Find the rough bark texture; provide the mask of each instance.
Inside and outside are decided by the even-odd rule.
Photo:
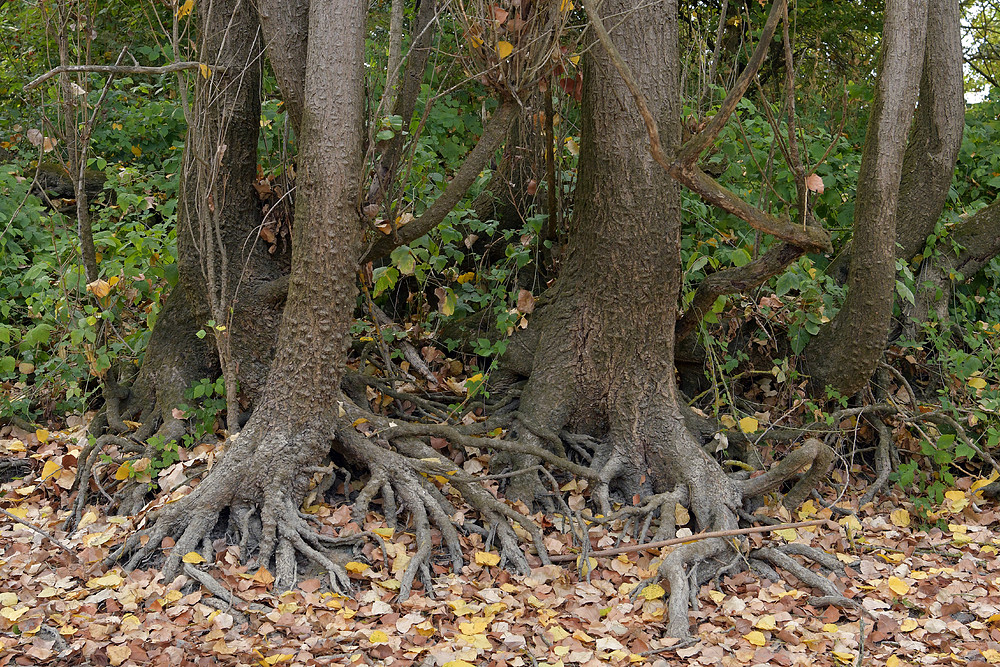
[[[228,330],[240,387],[249,405],[262,389],[273,347],[281,305],[259,299],[254,293],[284,273],[288,259],[269,255],[256,237],[261,218],[260,204],[252,186],[256,176],[260,105],[260,48],[257,18],[249,4],[229,0],[204,4],[198,11],[204,39],[199,49],[214,74],[207,79],[197,76],[197,89],[188,132],[178,215],[178,282],[169,295],[152,334],[142,368],[134,386],[134,404],[155,401],[172,437],[179,427],[169,412],[183,399],[183,393],[194,381],[219,374],[219,360],[210,335],[199,341],[195,334],[212,318],[207,285],[213,284],[222,303],[233,308],[233,320]]]
[[[269,61],[275,74],[287,113],[295,133],[299,137],[302,121],[302,112],[304,100],[306,57],[310,0],[258,0],[257,6]]]
[[[642,123],[628,91],[603,48],[588,50],[584,60],[584,84],[579,182],[564,268],[549,305],[539,317],[540,336],[530,378],[521,399],[519,438],[538,438],[539,426],[556,431],[564,425],[602,439],[593,463],[605,484],[623,492],[685,490],[700,529],[735,528],[734,506],[740,501],[736,490],[688,432],[679,408],[673,368],[674,326],[680,280],[680,222],[679,187],[650,156]],[[634,74],[659,125],[664,146],[674,147],[680,139],[676,20],[677,4],[670,0],[637,8],[625,0],[605,1],[600,12],[616,18],[612,39]],[[671,635],[688,635],[686,562],[716,556],[720,545],[700,543],[695,550],[677,550],[664,573],[671,583]],[[513,482],[508,494],[530,496],[530,490]],[[607,489],[597,493],[607,502]]]
[[[361,188],[364,87],[364,38],[366,5],[363,0],[337,3],[312,2],[310,9],[306,84],[304,93],[291,277],[275,356],[260,403],[243,432],[231,438],[223,459],[191,494],[164,509],[153,529],[151,543],[157,544],[162,536],[181,532],[164,568],[169,578],[176,574],[181,555],[199,546],[225,509],[230,509],[231,525],[243,545],[256,546],[262,564],[276,554],[276,572],[281,586],[290,585],[296,551],[307,554],[333,573],[335,565],[307,541],[309,532],[297,512],[309,482],[305,467],[318,465],[330,450],[355,298],[355,275],[363,228],[357,205]]]
[[[952,0],[929,0],[928,9],[926,44],[918,105],[903,162],[898,204],[896,237],[898,257],[908,260],[921,250],[940,216],[946,202],[963,136],[965,105],[964,99],[959,5]]]
[[[807,371],[812,378],[813,391],[821,393],[828,384],[844,395],[851,395],[866,384],[884,350],[891,318],[895,278],[896,212],[904,151],[917,94],[927,23],[927,0],[889,0],[886,5],[882,58],[859,176],[847,297],[839,313],[810,343],[805,352]]]

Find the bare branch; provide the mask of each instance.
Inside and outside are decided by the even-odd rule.
[[[839,524],[830,520],[822,519],[800,522],[749,527],[745,528],[708,532],[665,540],[590,552],[590,556],[610,556],[690,543],[707,539],[768,532],[814,526],[823,526],[833,529],[839,530]],[[577,561],[578,556],[573,554],[551,556],[550,559],[553,563]]]
[[[689,139],[680,150],[675,160],[668,159],[661,144],[657,124],[629,67],[615,47],[594,6],[594,0],[583,0],[582,4],[598,37],[630,91],[646,126],[652,156],[670,175],[709,202],[743,220],[754,228],[809,251],[832,251],[832,244],[828,233],[819,227],[796,225],[786,218],[780,219],[752,206],[710,177],[698,167],[697,162],[703,150],[713,143],[749,86],[759,69],[786,5],[784,0],[775,2],[763,30],[756,50],[734,86],[728,93],[719,111],[702,130]]]
[[[25,90],[30,90],[51,78],[63,73],[80,72],[87,72],[104,73],[113,75],[132,74],[157,75],[200,68],[203,64],[199,62],[186,61],[158,67],[146,66],[112,65],[95,65],[91,64],[58,66],[33,80],[25,86]]]

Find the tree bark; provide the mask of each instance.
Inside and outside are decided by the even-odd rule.
[[[919,326],[932,318],[944,323],[948,318],[953,285],[958,279],[969,280],[1000,253],[1000,199],[950,228],[946,237],[938,246],[939,253],[924,260],[917,278],[916,304],[906,310],[913,324]],[[952,246],[959,249],[953,252]]]
[[[814,393],[821,394],[828,385],[843,395],[852,395],[866,384],[884,350],[891,319],[895,277],[896,212],[906,139],[916,101],[927,23],[927,0],[889,0],[886,5],[882,58],[859,176],[847,298],[835,318],[814,337],[805,350],[806,366]]]
[[[281,586],[289,586],[293,577],[295,549],[306,552],[328,570],[336,570],[334,563],[303,541],[307,531],[297,512],[310,480],[305,468],[318,465],[329,451],[336,424],[340,382],[346,364],[349,330],[355,305],[356,274],[363,229],[358,204],[361,191],[364,97],[364,44],[366,3],[362,0],[335,3],[311,2],[303,105],[291,276],[275,354],[261,400],[243,431],[229,441],[225,456],[191,494],[164,509],[153,528],[150,543],[158,544],[164,535],[180,534],[163,568],[170,579],[177,573],[182,554],[198,548],[225,508],[231,509],[231,525],[246,546],[257,551],[263,565],[277,552],[276,574]]]
[[[601,487],[595,491],[599,502],[607,508],[609,491],[629,496],[640,491],[687,491],[692,512],[701,530],[736,528],[735,506],[740,502],[739,491],[687,430],[680,410],[673,366],[674,330],[680,281],[680,186],[650,155],[641,118],[635,111],[629,91],[603,48],[594,48],[584,56],[584,82],[579,181],[563,271],[536,323],[540,331],[531,374],[521,399],[516,436],[543,446],[543,428],[555,433],[564,426],[600,439],[591,466],[600,471]],[[599,11],[617,19],[611,39],[632,71],[656,120],[666,150],[673,152],[680,140],[676,0],[666,0],[637,8],[625,0],[606,0]],[[671,584],[671,618],[667,633],[677,636],[688,635],[686,563],[711,558],[727,547],[710,541],[676,552],[663,572]],[[531,476],[521,475],[513,480],[507,494],[532,500]]]
[[[284,273],[288,258],[269,255],[257,238],[261,217],[260,203],[253,188],[256,174],[260,108],[260,45],[257,15],[247,3],[230,0],[198,6],[203,38],[198,48],[212,73],[208,78],[196,74],[196,89],[186,143],[178,212],[178,282],[168,297],[151,336],[142,367],[133,387],[132,404],[143,407],[154,402],[164,425],[160,434],[172,440],[184,432],[171,411],[184,399],[183,392],[199,379],[216,377],[221,367],[212,334],[199,340],[198,330],[210,330],[206,322],[231,309],[231,319],[225,332],[244,405],[251,406],[263,386],[274,345],[281,304],[259,298],[254,294]],[[209,297],[209,285],[216,293]]]
[[[896,218],[898,222],[896,232],[897,256],[908,261],[923,248],[927,238],[933,231],[946,203],[963,137],[965,106],[963,85],[960,8],[953,0],[928,0],[926,43],[918,104],[903,161]]]

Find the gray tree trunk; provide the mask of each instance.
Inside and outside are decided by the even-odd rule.
[[[903,162],[896,218],[897,256],[908,261],[922,249],[927,238],[932,232],[944,208],[953,178],[964,129],[965,105],[963,85],[960,9],[955,0],[929,0],[928,8],[926,44],[918,104]]]
[[[142,368],[133,387],[132,407],[144,408],[155,402],[164,424],[160,434],[169,439],[179,437],[184,426],[170,414],[192,382],[217,376],[220,369],[212,335],[199,340],[196,334],[213,318],[208,287],[214,285],[216,304],[233,308],[233,319],[227,331],[244,401],[249,406],[261,390],[272,353],[281,305],[259,298],[254,292],[286,272],[287,257],[269,255],[257,238],[262,208],[253,188],[256,172],[260,109],[260,41],[257,16],[247,3],[227,0],[199,4],[198,17],[203,37],[198,50],[213,72],[207,79],[198,74],[181,178],[177,233],[179,277],[153,329]]]
[[[625,85],[603,47],[589,50],[584,58],[584,84],[579,179],[564,266],[548,305],[534,324],[540,332],[530,377],[521,399],[518,437],[544,445],[540,427],[556,432],[564,426],[600,439],[593,466],[601,471],[603,487],[595,492],[605,505],[610,491],[628,496],[643,491],[687,490],[689,505],[700,529],[735,528],[739,492],[690,434],[681,415],[673,365],[674,331],[680,282],[680,187],[651,157],[643,124]],[[663,144],[674,148],[680,140],[676,0],[666,0],[637,7],[626,0],[608,0],[599,7],[604,16],[614,16],[611,38],[634,74],[659,125]],[[671,584],[671,619],[668,632],[676,636],[688,635],[686,562],[713,557],[720,546],[703,543],[697,553],[679,551],[665,574]],[[507,494],[530,499],[534,492],[528,484],[514,481]]]
[[[884,351],[891,319],[895,279],[896,212],[907,136],[916,101],[927,26],[927,0],[888,0],[886,5],[882,58],[859,176],[847,297],[836,317],[811,340],[805,351],[806,365],[815,392],[821,393],[827,384],[843,395],[852,395],[867,383]]]
[[[292,585],[295,550],[305,550],[329,570],[335,569],[329,559],[305,546],[301,534],[305,529],[298,512],[310,478],[306,467],[319,465],[330,448],[336,425],[338,400],[355,303],[357,262],[360,254],[363,226],[357,205],[361,192],[364,97],[364,48],[366,3],[362,0],[315,2],[310,4],[306,75],[302,108],[296,211],[292,243],[292,266],[275,355],[260,401],[244,430],[230,440],[223,458],[193,492],[161,514],[153,529],[153,543],[162,535],[181,534],[163,569],[171,579],[177,572],[182,554],[198,547],[217,522],[222,511],[230,509],[231,526],[246,547],[257,551],[263,564],[276,554],[276,574],[282,586]]]

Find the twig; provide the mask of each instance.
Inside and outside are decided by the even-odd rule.
[[[106,73],[114,75],[123,74],[138,74],[157,75],[200,68],[203,64],[199,62],[185,61],[162,66],[100,65],[87,64],[83,65],[68,65],[55,67],[25,85],[24,90],[30,90],[49,79],[62,73],[77,72],[83,72]],[[217,66],[214,70],[222,70]]]
[[[35,526],[26,520],[16,516],[5,510],[0,507],[0,512],[4,515],[18,523],[27,527],[33,531],[44,537],[78,561],[80,560],[76,553],[63,543],[52,536],[43,530]]]
[[[820,525],[839,530],[839,524],[830,520],[821,519],[800,522],[751,527],[747,528],[707,532],[694,535],[647,543],[591,552],[589,556],[610,556],[690,543],[702,540],[713,538],[769,532],[780,530]],[[571,562],[577,559],[578,555],[568,554],[551,556],[552,562]]]

